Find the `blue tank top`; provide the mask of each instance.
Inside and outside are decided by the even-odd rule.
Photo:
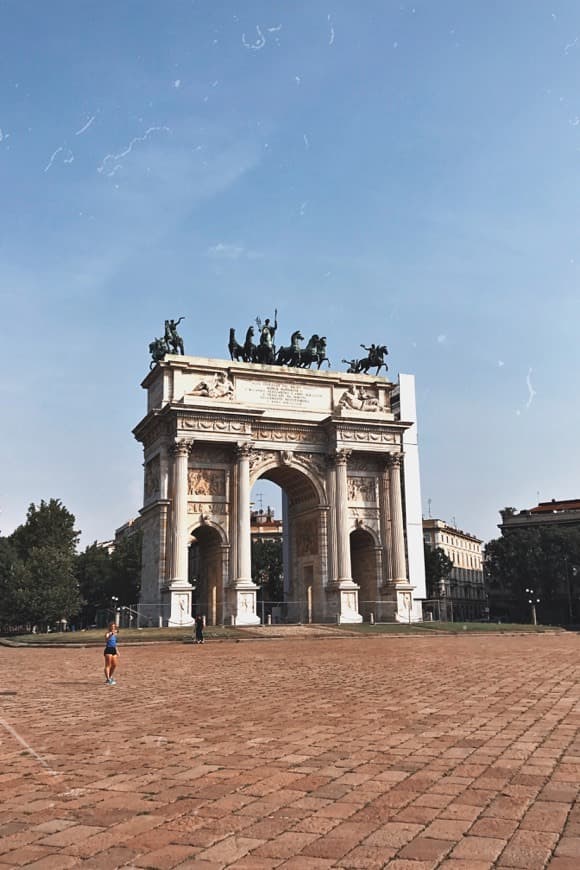
[[[117,638],[115,634],[113,634],[108,637],[106,641],[106,645],[107,647],[116,649],[117,642]]]

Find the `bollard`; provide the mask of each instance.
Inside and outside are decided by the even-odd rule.
[[[272,623],[272,617],[271,613],[267,615],[267,625],[271,625]]]
[[[375,623],[374,612],[370,612],[369,617],[369,623],[372,625],[376,624]]]

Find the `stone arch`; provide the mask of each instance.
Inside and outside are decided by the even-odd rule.
[[[324,590],[328,577],[326,530],[326,516],[328,509],[325,487],[319,470],[307,461],[301,461],[294,453],[290,459],[279,454],[269,456],[262,462],[255,463],[251,478],[252,486],[260,479],[270,480],[282,489],[285,497],[283,510],[284,532],[283,558],[284,570],[284,601],[280,610],[281,618],[291,621],[307,621],[320,614],[327,605]]]
[[[250,476],[250,485],[253,486],[261,477],[270,480],[278,484],[282,489],[286,489],[288,485],[292,483],[292,479],[296,480],[295,472],[306,478],[314,490],[316,499],[319,504],[327,504],[326,490],[321,472],[317,469],[307,460],[301,459],[299,454],[292,454],[291,459],[284,460],[282,452],[272,456],[257,457]]]
[[[364,619],[370,612],[374,612],[378,597],[377,566],[377,554],[379,550],[376,536],[370,529],[359,524],[350,533],[350,546],[352,573],[353,580],[359,587],[359,609]]]
[[[216,624],[222,621],[224,580],[227,575],[227,557],[229,549],[224,529],[218,523],[203,520],[190,530],[189,559],[188,557],[189,574],[188,578],[193,587],[193,605],[194,613],[204,615],[208,624]]]
[[[204,517],[194,521],[194,523],[189,527],[188,532],[190,537],[195,536],[196,531],[205,527],[210,528],[216,531],[220,538],[221,544],[228,547],[229,543],[227,533],[224,527],[219,523],[213,520]]]

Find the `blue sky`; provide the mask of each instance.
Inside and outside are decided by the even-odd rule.
[[[390,371],[416,374],[424,509],[486,539],[494,536],[501,506],[530,507],[540,499],[579,497],[579,317],[580,8],[575,0],[473,0],[236,2],[189,0],[103,2],[0,0],[0,266],[1,332],[0,527],[7,534],[24,519],[28,503],[58,497],[74,512],[85,543],[106,538],[141,506],[142,455],[130,432],[145,412],[145,394],[138,385],[148,370],[147,346],[168,317],[186,316],[182,330],[187,353],[223,357],[230,325],[242,335],[249,322],[278,308],[281,343],[296,329],[327,334],[332,363],[355,355],[360,342],[388,344]]]

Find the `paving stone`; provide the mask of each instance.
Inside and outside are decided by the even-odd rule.
[[[505,849],[502,853],[498,862],[498,866],[505,867],[524,868],[524,870],[542,870],[550,856],[557,839],[555,834],[547,832],[537,832],[526,830],[518,830],[514,835]]]
[[[431,838],[424,836],[419,836],[413,840],[398,853],[398,857],[403,859],[421,861],[439,861],[448,853],[453,846],[453,841]]]
[[[487,837],[481,837],[468,835],[461,840],[451,853],[452,858],[464,860],[480,860],[494,862],[506,846],[506,840]]]
[[[580,763],[579,716],[574,707],[580,682],[576,662],[576,638],[566,634],[545,636],[442,637],[311,640],[307,638],[207,645],[201,671],[181,645],[165,645],[161,669],[156,646],[126,647],[114,700],[120,712],[113,732],[102,731],[103,691],[98,650],[75,649],[73,671],[69,649],[0,649],[5,687],[18,689],[18,698],[3,698],[3,717],[59,774],[53,777],[5,734],[0,745],[0,866],[73,867],[149,866],[212,869],[228,865],[243,868],[391,868],[395,870],[496,866],[533,867],[542,860],[558,870],[580,865]],[[344,719],[345,702],[349,709],[348,729]],[[53,673],[66,674],[55,683]]]

